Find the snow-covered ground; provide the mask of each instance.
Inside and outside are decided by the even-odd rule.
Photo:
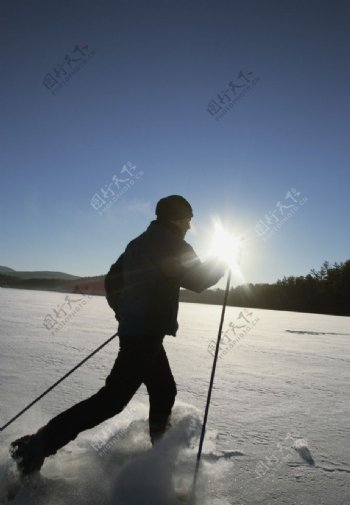
[[[350,501],[350,448],[349,409],[350,318],[321,315],[234,308],[229,307],[226,314],[223,339],[209,416],[201,471],[197,484],[196,503],[221,505],[348,505]],[[179,502],[173,487],[184,491],[190,486],[212,362],[213,342],[216,338],[221,307],[181,303],[179,317],[180,329],[176,338],[166,337],[165,345],[178,387],[178,395],[174,415],[174,427],[152,451],[147,432],[147,394],[143,386],[123,413],[95,428],[84,432],[74,441],[46,461],[42,471],[43,477],[54,479],[21,490],[12,504],[58,505],[69,504],[84,505],[172,505]],[[116,331],[113,315],[103,298],[34,291],[0,289],[1,318],[0,323],[0,425],[4,424],[28,403]],[[9,465],[8,444],[14,438],[35,431],[53,416],[97,391],[103,385],[119,349],[116,339],[42,400],[0,434],[0,486],[4,486],[5,476]],[[53,317],[58,321],[50,331],[47,327],[53,324]]]

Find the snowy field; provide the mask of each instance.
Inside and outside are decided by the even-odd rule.
[[[350,418],[349,411],[350,319],[342,317],[229,307],[226,314],[222,346],[209,415],[203,461],[196,491],[196,503],[203,505],[350,505]],[[46,460],[42,470],[43,479],[22,488],[12,503],[16,505],[173,505],[180,502],[174,490],[186,491],[190,486],[212,362],[212,340],[216,339],[221,307],[181,303],[179,317],[180,329],[176,338],[166,336],[165,345],[178,387],[173,428],[152,451],[147,430],[147,396],[145,388],[141,388],[123,413],[91,430],[85,431],[53,457]],[[0,323],[1,360],[0,365],[0,421],[1,427],[21,409],[116,331],[112,312],[102,297],[82,297],[48,292],[0,289],[1,318]],[[102,386],[118,352],[118,339],[115,340],[0,434],[0,486],[4,487],[9,466],[8,445],[13,439],[36,430],[53,416],[97,391]]]

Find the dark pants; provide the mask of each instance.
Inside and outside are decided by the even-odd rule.
[[[149,429],[152,442],[161,436],[165,430],[176,395],[176,386],[162,342],[162,338],[153,343],[138,341],[142,343],[132,343],[126,338],[120,338],[120,348],[117,358],[111,371],[105,382],[105,386],[89,398],[77,404],[55,417],[45,426],[38,431],[44,449],[45,457],[54,454],[60,448],[75,438],[82,431],[93,427],[122,411],[129,402],[143,382],[146,386],[148,391],[150,404],[149,417]]]

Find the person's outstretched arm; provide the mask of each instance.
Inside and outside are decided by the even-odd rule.
[[[181,287],[197,292],[201,292],[211,286],[215,285],[224,274],[227,267],[223,262],[217,259],[213,259],[201,262],[193,249],[189,244],[186,243],[180,255],[164,258],[161,262],[161,269],[164,275],[177,280]]]
[[[202,263],[191,247],[186,256],[182,265],[182,269],[180,277],[180,286],[187,289],[197,292],[201,292],[206,289],[216,284],[224,274],[227,268],[226,264],[220,260],[215,258],[206,260],[206,261]]]

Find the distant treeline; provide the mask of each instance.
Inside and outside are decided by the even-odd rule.
[[[312,269],[309,275],[296,277],[285,277],[274,284],[248,284],[229,289],[228,305],[234,306],[280,310],[329,314],[350,316],[350,259],[343,263],[336,263],[331,266],[326,260],[318,271]],[[33,289],[85,294],[104,295],[104,276],[82,278],[73,280],[55,279],[24,279],[0,273],[0,286],[23,289]],[[219,304],[223,302],[224,292],[221,288],[214,290],[210,289],[198,294],[187,290],[180,290],[180,300],[184,302],[211,304]]]
[[[326,260],[318,271],[312,269],[309,275],[296,277],[292,276],[286,277],[274,284],[248,284],[229,289],[228,305],[245,307],[304,312],[319,313],[350,316],[350,259],[343,263],[336,263],[331,266]],[[181,301],[214,304],[222,304],[224,293],[220,288],[215,290],[208,290],[199,294],[184,290],[181,295]]]

